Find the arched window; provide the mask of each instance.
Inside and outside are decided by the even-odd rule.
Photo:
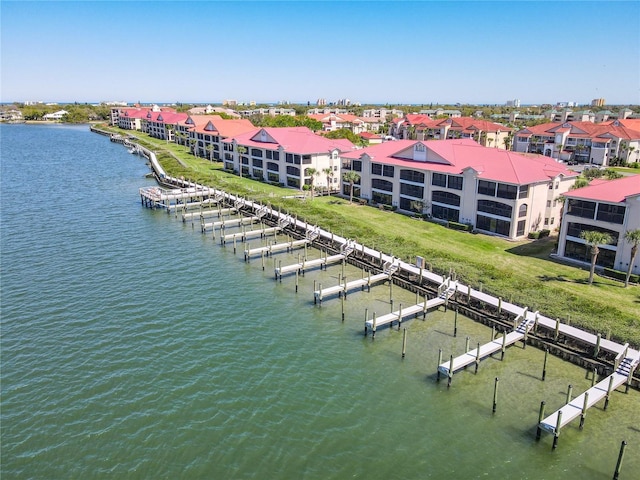
[[[526,217],[528,208],[527,204],[523,204],[519,207],[519,211],[518,216],[519,218]]]

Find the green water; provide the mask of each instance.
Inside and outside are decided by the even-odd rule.
[[[388,285],[350,294],[344,305],[344,323],[340,299],[326,299],[321,307],[313,304],[313,281],[335,286],[341,266],[307,272],[295,290],[295,275],[274,281],[273,260],[244,262],[242,255],[165,213],[141,208],[137,188],[150,184],[143,160],[81,127],[2,126],[1,297],[2,436],[1,471],[3,478],[298,478],[310,479],[467,478],[611,478],[622,439],[629,442],[620,478],[635,478],[640,466],[640,393],[616,392],[606,413],[601,404],[589,411],[583,432],[575,422],[562,431],[557,451],[552,451],[550,435],[534,440],[540,401],[546,400],[548,413],[563,405],[569,383],[576,395],[591,385],[583,369],[550,357],[546,382],[540,380],[544,353],[533,348],[511,347],[504,358],[483,360],[477,375],[471,370],[454,376],[452,389],[434,381],[439,348],[447,355],[463,353],[466,335],[472,343],[489,341],[491,329],[459,316],[457,338],[453,337],[453,312],[437,311],[402,324],[408,331],[407,355],[401,358],[402,330],[379,330],[375,339],[363,336],[364,308],[381,315],[391,311]],[[415,295],[393,286],[394,307],[415,303]],[[274,255],[284,265],[297,262],[298,251]],[[491,412],[495,376],[500,378],[497,413]],[[351,281],[362,274],[349,265],[345,273]]]

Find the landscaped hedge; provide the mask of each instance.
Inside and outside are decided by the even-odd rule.
[[[471,226],[473,225],[459,223],[457,222],[449,221],[447,224],[448,227],[455,230],[467,231],[471,231],[473,227]]]
[[[531,232],[528,234],[528,238],[531,239],[539,239],[544,238],[549,236],[551,230],[545,229],[540,231],[535,232]]]
[[[609,277],[623,281],[626,279],[626,272],[616,270],[609,268],[604,268],[604,275]],[[633,283],[638,283],[640,280],[640,275],[635,274],[631,274],[629,280]]]

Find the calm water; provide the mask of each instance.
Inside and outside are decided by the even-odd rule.
[[[539,379],[544,354],[533,348],[511,347],[504,362],[492,359],[483,362],[478,375],[467,372],[455,376],[452,389],[434,382],[438,352],[461,354],[468,335],[472,343],[489,340],[488,328],[460,318],[458,338],[454,338],[452,313],[431,313],[426,320],[408,321],[407,358],[401,359],[402,332],[382,329],[373,341],[362,336],[365,307],[382,315],[390,310],[388,286],[350,295],[345,305],[346,322],[341,323],[341,302],[335,298],[318,307],[312,304],[313,279],[334,286],[342,267],[305,274],[296,295],[294,276],[275,283],[272,262],[263,272],[259,258],[246,265],[242,258],[172,216],[140,207],[138,188],[149,184],[145,161],[84,127],[1,125],[1,365],[2,369],[1,472],[3,478],[262,478],[338,479],[441,478],[611,478],[622,439],[629,442],[620,478],[634,478],[640,468],[640,394],[616,392],[606,413],[600,406],[589,411],[583,432],[574,424],[562,431],[558,450],[551,452],[551,437],[545,434],[538,444],[534,439],[540,400],[547,401],[547,412],[562,405],[570,382],[577,394],[591,385],[583,370],[554,358],[549,361],[547,382]],[[394,302],[410,305],[415,296],[393,287]],[[491,415],[494,377],[500,377],[498,413]],[[285,264],[297,261],[297,253],[277,255]],[[348,266],[345,274],[352,279],[361,274]]]

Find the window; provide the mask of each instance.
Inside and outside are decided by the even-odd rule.
[[[422,199],[424,195],[424,187],[404,183],[400,183],[400,193],[406,195],[413,197]]]
[[[596,218],[599,220],[608,222],[612,223],[621,224],[624,222],[624,218],[626,207],[622,206],[600,203],[598,207]]]
[[[411,211],[417,213],[422,213],[423,206],[423,202],[416,200],[400,196],[400,209],[406,211]]]
[[[374,192],[376,191],[372,192],[372,200],[376,203],[390,205],[392,204],[392,197],[390,194],[386,194],[379,192]]]
[[[459,222],[459,209],[450,208],[438,205],[432,205],[431,211],[432,217],[439,219],[457,222]]]
[[[259,159],[253,159],[253,165],[254,167],[263,168],[263,160]]]
[[[256,169],[254,168],[252,172],[253,177],[256,178],[263,178],[263,171],[260,169]]]
[[[302,163],[305,164],[311,164],[311,156],[309,155],[304,155],[302,158]]]
[[[432,191],[432,201],[435,202],[447,204],[447,205],[460,206],[460,196],[455,194],[443,191]]]
[[[393,178],[395,173],[395,169],[393,166],[385,165],[383,167],[383,176]]]
[[[565,250],[564,255],[565,257],[575,259],[584,262],[591,262],[590,247],[583,243],[575,242],[571,240],[567,240],[565,243]],[[607,248],[600,248],[600,251],[597,257],[596,265],[607,268],[613,268],[615,260],[615,250],[611,250]]]
[[[425,177],[424,173],[413,170],[402,169],[400,172],[400,179],[412,182],[419,183],[424,183]]]
[[[294,164],[300,165],[301,161],[301,156],[298,154],[294,154]]]
[[[547,208],[551,207],[551,200],[547,200],[546,205]]]
[[[523,204],[519,207],[519,211],[518,216],[519,218],[526,217],[528,208],[527,204]]]
[[[286,154],[286,163],[293,163],[293,154],[287,153]]]
[[[266,150],[266,158],[268,159],[272,159],[272,151],[268,150]]]
[[[432,185],[443,187],[447,187],[447,176],[443,174],[437,173],[433,173],[432,178]]]
[[[516,199],[517,195],[517,190],[518,190],[517,186],[499,183],[497,186],[497,192],[496,196],[500,198],[511,199]]]
[[[595,231],[609,234],[613,240],[608,245],[617,245],[619,237],[619,232],[618,232],[601,227],[597,226],[574,222],[568,222],[567,227],[567,231],[566,235],[571,237],[580,238],[581,231]]]
[[[279,165],[277,163],[271,162],[267,162],[267,169],[269,170],[276,171],[276,173],[279,169]]]
[[[251,155],[255,157],[262,157],[263,155],[263,154],[262,150],[254,148],[252,148],[251,151]]]
[[[520,236],[524,235],[525,232],[526,220],[519,220],[517,224],[517,229],[516,236]]]
[[[276,173],[272,172],[268,172],[268,180],[269,182],[278,183],[280,182],[279,175]]]
[[[569,199],[568,202],[567,214],[579,217],[593,219],[595,216],[596,202],[585,201],[576,199]]]
[[[481,194],[491,196],[495,196],[496,184],[495,182],[491,182],[482,180],[479,180],[478,185],[478,194]]]
[[[382,175],[382,165],[377,163],[372,163],[371,166],[371,174],[376,175]]]
[[[491,214],[503,217],[511,218],[513,208],[509,205],[489,200],[478,200],[477,205],[477,211]]]
[[[286,173],[289,175],[299,176],[300,174],[300,169],[296,167],[291,166],[287,166]]]
[[[453,176],[449,175],[448,178],[448,188],[452,189],[461,190],[462,190],[463,186],[463,178],[458,176]]]
[[[492,218],[481,215],[477,215],[476,222],[476,228],[486,231],[494,233],[505,236],[509,236],[511,223],[512,222],[503,220]]]
[[[393,191],[393,183],[389,181],[381,179],[377,179],[376,178],[372,179],[372,188],[386,191],[391,192]]]
[[[278,151],[274,151],[273,154],[273,160],[279,160],[279,153]]]

